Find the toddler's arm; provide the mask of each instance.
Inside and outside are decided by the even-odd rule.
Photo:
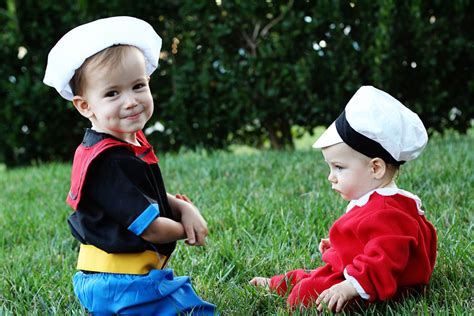
[[[158,217],[148,226],[142,234],[141,237],[145,240],[156,244],[167,243],[186,238],[186,235],[182,224],[171,219],[164,217]]]
[[[205,239],[208,234],[207,224],[197,208],[196,208],[186,196],[182,195],[174,196],[168,193],[168,200],[173,213],[178,221],[180,221],[184,229],[187,240],[186,241],[187,244],[192,245],[201,246],[205,244]]]

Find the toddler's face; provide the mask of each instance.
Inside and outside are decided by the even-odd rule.
[[[328,147],[322,149],[322,153],[326,162],[330,168],[330,172],[328,178],[332,185],[332,189],[339,193],[345,200],[354,200],[359,198],[368,192],[374,189],[379,185],[374,178],[370,162],[370,158],[354,150],[345,143],[341,143]]]
[[[134,48],[126,51],[122,61],[113,68],[107,67],[97,67],[87,70],[85,81],[84,98],[86,99],[92,114],[89,118],[95,130],[101,132],[105,132],[125,141],[136,142],[135,134],[144,127],[145,123],[149,120],[153,112],[153,101],[149,85],[149,78],[146,72],[145,60],[143,55],[140,50]]]

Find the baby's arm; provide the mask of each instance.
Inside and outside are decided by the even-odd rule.
[[[186,236],[183,225],[180,223],[165,217],[158,217],[148,226],[142,234],[141,237],[145,240],[152,243],[159,244],[172,242],[177,240],[186,238]]]
[[[346,280],[334,285],[328,289],[324,290],[318,297],[316,301],[317,309],[321,312],[324,306],[327,306],[328,310],[335,310],[337,313],[341,311],[348,302],[359,295],[357,291],[350,281]]]
[[[187,238],[186,243],[190,245],[201,245],[201,246],[205,244],[205,239],[208,234],[207,224],[197,208],[191,203],[189,199],[185,196],[180,195],[174,196],[170,194],[167,194],[169,203],[173,213],[179,222],[180,221],[184,229],[186,237]]]

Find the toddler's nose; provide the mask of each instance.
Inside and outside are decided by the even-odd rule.
[[[131,95],[126,95],[125,98],[124,102],[127,109],[130,109],[135,107],[139,104],[138,103],[135,97]]]

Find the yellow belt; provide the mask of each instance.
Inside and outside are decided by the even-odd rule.
[[[166,264],[168,257],[153,251],[148,250],[140,253],[108,253],[92,245],[81,244],[78,258],[77,269],[82,270],[98,272],[102,272],[124,274],[146,274],[153,269],[163,269]]]

